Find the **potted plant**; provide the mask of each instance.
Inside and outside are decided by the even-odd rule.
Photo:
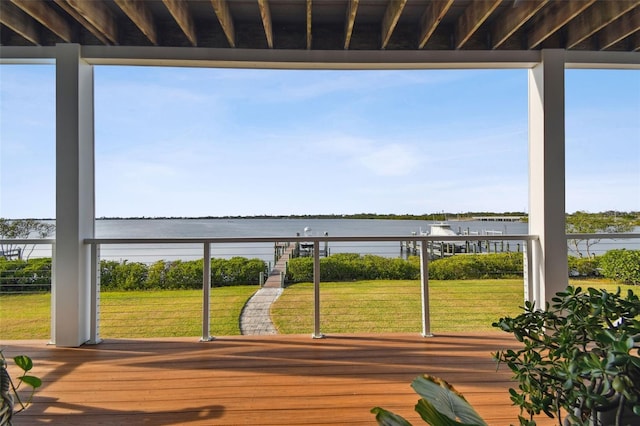
[[[522,348],[502,350],[494,355],[498,362],[505,364],[512,370],[519,389],[510,389],[511,399],[521,410],[519,418],[521,425],[535,425],[535,417],[542,414],[557,419],[558,424],[587,425],[619,425],[640,424],[640,300],[630,289],[623,297],[619,288],[616,293],[590,288],[584,291],[579,287],[568,287],[565,291],[559,292],[543,311],[527,301],[521,316],[502,318],[492,325],[511,334],[523,344]]]
[[[26,408],[30,403],[36,388],[40,387],[42,383],[40,378],[27,374],[33,367],[33,362],[27,355],[19,355],[13,358],[16,365],[24,372],[18,379],[17,386],[12,380],[7,369],[7,360],[0,349],[0,426],[11,425],[13,415],[20,412]],[[26,400],[22,399],[18,391],[22,384],[31,387],[31,392]]]

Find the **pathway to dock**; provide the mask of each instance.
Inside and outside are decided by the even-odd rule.
[[[277,330],[271,320],[270,315],[270,308],[273,302],[279,297],[283,290],[282,285],[281,273],[286,273],[286,265],[290,258],[296,245],[294,244],[289,244],[270,272],[265,284],[249,299],[244,307],[240,317],[240,330],[243,335],[268,335],[277,334]]]

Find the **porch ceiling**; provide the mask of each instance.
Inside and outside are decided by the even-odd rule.
[[[47,46],[68,42],[89,46],[104,45],[134,46],[201,47],[233,49],[354,50],[536,50],[546,48],[560,48],[579,51],[640,51],[640,1],[590,0],[289,0],[0,0],[0,42],[2,46]]]

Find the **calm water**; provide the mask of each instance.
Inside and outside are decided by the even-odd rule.
[[[189,238],[212,237],[281,237],[303,235],[305,227],[311,228],[311,235],[322,235],[326,232],[331,236],[410,236],[414,232],[426,231],[433,222],[414,220],[341,219],[137,219],[133,220],[96,220],[96,238]],[[101,250],[102,259],[150,262],[162,259],[167,260],[182,259],[186,260],[203,258],[203,245],[102,245]],[[494,233],[512,234],[528,234],[528,224],[516,222],[453,221],[448,221],[454,231],[483,235]],[[212,256],[227,258],[235,256],[256,257],[272,263],[274,251],[272,243],[252,243],[250,244],[212,244]],[[334,242],[329,245],[330,254],[349,252],[378,254],[384,256],[395,257],[400,255],[399,243],[393,242],[359,243],[342,243]],[[640,249],[640,241],[636,240],[604,241],[595,248],[599,252],[623,247]],[[511,251],[516,251],[515,242],[511,242]],[[44,253],[34,253],[34,255],[51,255]]]
[[[311,228],[311,235],[322,235],[326,232],[331,236],[411,236],[412,232],[428,229],[430,222],[421,221],[354,219],[175,219],[159,220],[100,220],[96,222],[96,238],[146,238],[150,237],[163,238],[186,237],[281,237],[303,235],[305,227]],[[163,246],[102,246],[102,257],[118,260],[127,259],[134,261],[152,262],[161,258],[167,260],[180,259],[193,259],[202,257],[202,247],[197,245]],[[212,245],[212,256],[228,258],[234,256],[256,257],[273,263],[274,251],[272,243],[253,243],[251,244],[224,244]],[[335,242],[328,245],[330,254],[349,252],[366,253],[395,257],[400,255],[399,242],[358,243],[350,242],[346,243]],[[498,231],[511,234],[527,234],[527,223],[496,223],[473,221],[456,221],[451,223],[454,230],[484,233],[488,231]]]

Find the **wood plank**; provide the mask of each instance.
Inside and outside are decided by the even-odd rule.
[[[620,17],[640,4],[640,0],[635,0],[631,1],[620,1],[598,2],[577,17],[567,25],[567,48],[569,49],[574,47],[594,34],[604,28],[612,22]]]
[[[41,0],[11,0],[11,2],[40,23],[49,30],[58,36],[63,40],[70,43],[72,39],[72,33],[71,28],[64,18],[61,16],[47,4]]]
[[[428,41],[453,3],[453,0],[435,0],[428,3],[426,8],[421,17],[420,22],[420,34],[418,44],[419,49],[422,49]]]
[[[394,30],[396,26],[400,16],[406,4],[407,0],[389,0],[384,16],[382,23],[381,49],[385,49]]]
[[[222,27],[226,37],[231,47],[236,47],[235,38],[235,30],[233,20],[226,0],[211,0],[214,10],[219,21]]]
[[[526,23],[543,7],[550,1],[548,0],[530,0],[528,1],[520,1],[514,4],[512,8],[506,10],[492,26],[491,32],[492,48],[497,49],[503,44],[519,29]]]
[[[111,12],[103,2],[90,2],[79,0],[54,0],[57,4],[72,16],[97,38],[105,44],[118,44],[117,31],[117,24]]]
[[[194,23],[192,15],[185,0],[162,0],[165,5],[176,22],[190,42],[193,46],[197,46],[197,37]]]
[[[36,394],[34,404],[19,416],[21,426],[46,423],[73,425],[100,424],[192,424],[241,425],[374,424],[371,407],[380,406],[397,412],[416,424],[422,423],[413,410],[417,397],[409,383],[418,375],[428,373],[444,378],[462,392],[489,424],[507,424],[516,422],[518,410],[510,404],[507,388],[514,385],[506,368],[497,371],[490,354],[500,349],[517,347],[518,343],[506,333],[493,332],[482,334],[453,334],[424,338],[416,334],[379,334],[331,335],[324,339],[312,339],[306,335],[244,336],[221,337],[212,342],[203,343],[194,338],[145,339],[137,340],[113,339],[97,345],[78,348],[58,348],[46,345],[46,341],[0,341],[6,357],[23,353],[33,357],[35,366],[32,373],[43,378],[43,386]]]
[[[348,6],[346,10],[345,25],[345,35],[344,48],[345,50],[349,49],[351,39],[356,16],[359,3],[359,0],[349,0]]]
[[[585,0],[577,2],[551,2],[548,7],[544,8],[541,13],[541,17],[536,22],[528,36],[528,48],[533,49],[573,19],[592,5],[597,0]]]
[[[608,26],[598,34],[601,50],[606,50],[619,42],[640,30],[640,7],[637,7],[631,12],[624,15],[613,23],[614,24]]]
[[[152,15],[144,1],[138,0],[113,0],[129,18],[154,45],[158,45],[156,26]]]
[[[306,45],[308,51],[312,48],[312,0],[306,0]]]
[[[273,48],[273,33],[272,20],[268,0],[258,0],[258,4],[261,18],[267,42],[268,48]]]
[[[470,3],[463,13],[458,19],[456,29],[456,48],[460,50],[464,45],[493,12],[500,4],[502,0],[478,0]]]
[[[6,2],[0,2],[0,23],[6,26],[19,35],[34,45],[40,45],[40,36],[34,22],[24,13],[12,5]]]

